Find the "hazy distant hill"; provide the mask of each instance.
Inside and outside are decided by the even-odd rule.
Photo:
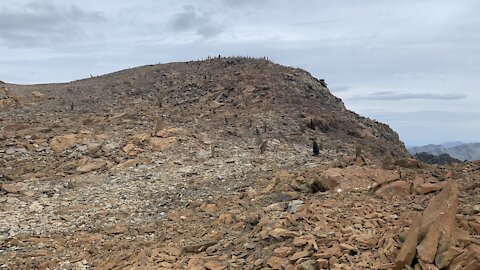
[[[430,154],[425,152],[421,152],[414,155],[416,159],[429,164],[438,164],[445,165],[455,163],[460,163],[463,161],[453,158],[447,154],[435,155]]]
[[[409,154],[414,155],[418,153],[425,152],[430,154],[435,155],[447,154],[454,158],[461,160],[480,160],[480,143],[467,143],[456,145],[458,143],[448,143],[440,145],[436,145],[432,144],[424,146],[412,147],[408,148]],[[449,144],[456,146],[448,147]]]

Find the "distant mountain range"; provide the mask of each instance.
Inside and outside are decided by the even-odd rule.
[[[414,155],[416,159],[429,164],[438,164],[445,165],[455,163],[462,163],[462,161],[451,157],[451,156],[447,154],[435,155],[430,154],[425,152],[421,152]]]
[[[462,161],[467,160],[480,160],[480,143],[472,143],[452,142],[449,142],[439,145],[432,144],[423,146],[409,147],[408,150],[411,155],[413,155],[424,152],[429,154],[436,155],[447,154],[454,158],[458,159]]]

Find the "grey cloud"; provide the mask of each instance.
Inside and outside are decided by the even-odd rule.
[[[205,25],[207,26],[203,26],[197,29],[197,34],[198,34],[206,38],[211,38],[216,36],[222,32],[223,31],[219,28],[214,26]]]
[[[19,9],[13,9],[3,8],[0,12],[0,42],[8,46],[23,47],[31,47],[61,41],[75,40],[85,35],[85,34],[80,24],[87,23],[98,23],[106,20],[102,13],[96,12],[88,12],[81,9],[74,5],[58,5],[45,1],[33,1],[26,4]]]
[[[245,0],[223,0],[224,4],[229,7],[233,8],[237,8],[240,7],[245,6],[251,3],[251,1]]]
[[[352,89],[348,86],[332,86],[334,87],[330,87],[331,91],[335,93],[344,92],[346,92]]]
[[[265,0],[260,1],[242,0],[223,0],[224,5],[230,8],[235,8],[233,9],[242,8],[253,6],[268,5],[269,5],[271,1]]]
[[[214,37],[221,33],[223,29],[212,22],[210,14],[204,12],[200,13],[195,7],[191,6],[184,6],[184,10],[181,12],[174,15],[170,23],[172,30],[177,31],[195,31],[199,35],[207,39]]]
[[[385,101],[406,100],[416,99],[439,100],[455,100],[466,99],[466,96],[462,94],[443,94],[421,93],[399,93],[391,91],[385,91],[381,92],[376,92],[371,94],[365,95],[358,95],[349,99],[356,100],[378,100]]]

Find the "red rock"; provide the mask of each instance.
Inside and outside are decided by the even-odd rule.
[[[311,189],[315,192],[319,191],[321,192],[333,189],[337,186],[339,185],[339,183],[343,177],[341,174],[341,169],[335,168],[331,168],[327,170],[319,177],[316,177],[311,184]]]
[[[417,191],[420,185],[424,183],[425,181],[422,177],[418,176],[417,175],[413,181],[413,185],[412,187],[413,191],[417,192],[418,194],[418,191]]]
[[[341,248],[339,244],[337,243],[336,242],[333,246],[324,250],[322,250],[314,254],[313,255],[314,258],[319,259],[326,259],[330,258],[334,256],[337,256],[341,254]]]
[[[291,249],[291,247],[281,247],[277,248],[273,251],[274,255],[280,257],[284,258],[285,257],[290,253]]]
[[[439,268],[433,264],[424,262],[425,261],[419,260],[419,263],[422,269],[425,270],[439,270]]]
[[[210,261],[206,263],[203,266],[208,269],[211,270],[222,270],[226,268],[226,266],[216,261]]]
[[[268,231],[268,235],[272,237],[277,239],[286,238],[292,238],[298,235],[298,233],[296,232],[281,228],[275,228]]]
[[[274,256],[271,256],[267,261],[266,263],[273,269],[283,269],[283,266],[286,262],[286,260],[282,258]]]
[[[328,267],[328,260],[324,259],[317,259],[315,263],[316,269],[327,269]]]
[[[444,186],[446,182],[442,182],[438,183],[426,183],[418,185],[415,191],[420,194],[424,194],[437,191],[442,189]]]
[[[478,260],[474,259],[473,259],[462,269],[465,270],[479,270],[480,268],[480,262]]]
[[[53,137],[50,142],[50,146],[53,151],[58,153],[63,151],[71,147],[77,143],[80,137],[76,134],[65,134],[67,135]]]
[[[469,228],[472,228],[475,233],[476,234],[480,234],[480,223],[479,223],[472,221],[467,224],[471,227]]]
[[[305,250],[306,251],[300,251],[293,254],[289,259],[291,261],[295,261],[301,258],[302,258],[306,257],[310,255],[310,252]]]
[[[406,239],[401,248],[395,260],[395,269],[398,270],[403,269],[406,265],[410,266],[414,258],[416,253],[416,249],[418,241],[418,237],[420,226],[421,221],[421,217],[422,216],[418,215],[412,219],[413,221],[407,234]]]
[[[309,241],[310,240],[305,237],[301,236],[299,237],[295,237],[293,241],[293,245],[297,247],[300,247],[306,245]]]
[[[375,193],[377,195],[381,197],[398,196],[402,196],[410,194],[411,186],[410,182],[404,181],[396,181],[391,183],[390,183],[383,186],[378,189]]]
[[[463,252],[463,249],[455,247],[451,247],[444,252],[437,255],[435,259],[435,264],[440,268],[444,268],[450,265],[451,261],[456,257]]]
[[[452,182],[447,182],[441,192],[431,199],[423,214],[419,237],[421,241],[417,248],[418,258],[419,258],[428,263],[433,263],[436,254],[440,254],[444,252],[454,245],[455,223],[457,208],[458,188],[456,184]]]
[[[418,258],[430,263],[434,263],[433,262],[437,253],[437,251],[439,243],[440,234],[440,230],[435,228],[430,228],[428,232],[426,234],[421,243],[417,246]]]
[[[183,247],[182,252],[183,250],[183,253],[187,252],[196,253],[200,252],[206,249],[207,248],[212,246],[218,243],[218,241],[216,240],[207,240],[202,242],[189,245]]]

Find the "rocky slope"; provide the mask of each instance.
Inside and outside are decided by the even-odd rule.
[[[406,265],[422,269],[450,265],[456,269],[472,269],[478,265],[480,217],[479,164],[474,162],[446,167],[427,165],[405,157],[407,153],[397,134],[385,125],[367,119],[345,109],[342,102],[330,94],[324,82],[311,77],[307,72],[274,64],[268,61],[243,58],[218,58],[205,61],[147,66],[71,83],[27,86],[3,84],[0,91],[0,268],[6,269],[400,269]],[[436,239],[429,221],[434,220],[452,240]],[[318,143],[319,155],[312,156],[312,140]],[[436,220],[437,213],[449,212],[448,218]],[[438,200],[451,202],[452,208],[438,205]],[[425,254],[425,245],[434,251]]]

